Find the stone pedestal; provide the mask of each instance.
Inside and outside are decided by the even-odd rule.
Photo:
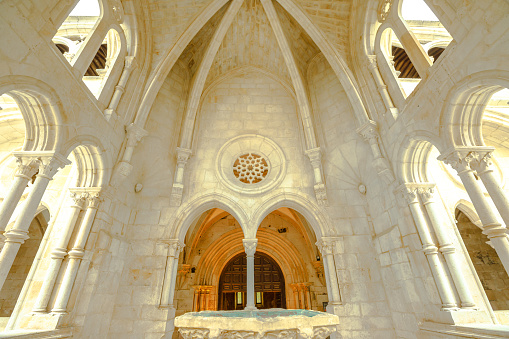
[[[267,309],[269,310],[243,311],[215,311],[192,312],[175,318],[175,327],[179,327],[179,332],[184,339],[199,338],[257,338],[310,338],[322,339],[326,338],[336,331],[336,327],[339,323],[339,317],[328,313],[306,310]]]

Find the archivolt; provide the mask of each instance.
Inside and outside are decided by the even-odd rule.
[[[292,192],[287,191],[273,194],[256,209],[251,221],[250,238],[255,238],[257,229],[263,220],[268,214],[277,209],[283,207],[291,208],[298,212],[305,217],[307,221],[312,227],[317,239],[319,239],[323,236],[333,235],[334,233],[331,222],[326,214],[322,213],[318,205],[314,204],[314,199],[306,195],[299,192]]]
[[[173,239],[177,238],[184,241],[187,232],[193,222],[203,213],[213,208],[219,208],[226,211],[232,215],[239,223],[244,232],[247,233],[248,218],[244,212],[244,207],[239,204],[234,197],[228,196],[219,192],[209,192],[196,197],[194,200],[183,203],[179,209],[175,213],[169,224],[172,226],[167,229],[170,230],[175,230],[166,236]]]
[[[441,130],[441,135],[444,143],[447,147],[452,148],[459,146],[483,146],[484,144],[482,133],[482,119],[484,110],[492,95],[496,92],[503,88],[509,88],[509,71],[499,70],[490,70],[473,74],[466,77],[450,90],[443,109],[440,120]]]
[[[273,258],[281,268],[285,277],[285,283],[288,284],[299,282],[307,282],[309,279],[301,253],[292,243],[282,237],[278,237],[273,231],[260,229],[257,234],[258,243],[256,250],[267,254]],[[236,229],[227,233],[210,245],[202,256],[197,266],[199,268],[196,281],[199,281],[206,285],[218,286],[221,272],[230,259],[240,253],[244,253],[244,249],[242,241],[244,234]]]
[[[23,76],[5,76],[0,78],[0,94],[7,94],[15,100],[19,107],[26,126],[25,139],[23,147],[23,151],[59,151],[63,142],[63,122],[64,118],[60,100],[53,89],[45,83],[34,78]]]

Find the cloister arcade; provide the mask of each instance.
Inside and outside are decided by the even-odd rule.
[[[314,309],[340,316],[336,338],[504,338],[509,334],[509,204],[507,186],[509,166],[509,22],[507,1],[434,0],[251,0],[143,1],[133,0],[9,1],[0,2],[0,287],[0,335],[33,338],[179,338],[174,317],[192,311],[272,308]],[[410,16],[411,8],[422,9]]]

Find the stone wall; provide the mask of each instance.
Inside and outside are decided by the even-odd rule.
[[[494,311],[501,310],[509,310],[509,278],[495,250],[487,243],[490,240],[483,234],[481,229],[472,223],[461,211],[457,211],[456,217],[457,219],[457,226],[474,267],[492,307]]]

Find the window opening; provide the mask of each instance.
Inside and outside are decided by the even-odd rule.
[[[509,278],[495,250],[489,244],[489,240],[487,236],[483,234],[481,229],[471,222],[471,220],[460,210],[456,209],[456,213],[457,228],[466,247],[470,258],[492,307],[494,311],[501,310],[509,310]]]
[[[59,28],[53,40],[60,52],[63,54],[67,61],[71,63],[83,43],[90,34],[100,17],[100,8],[97,0],[80,0],[76,5],[69,15]]]
[[[414,35],[427,53],[433,63],[436,62],[442,53],[452,40],[452,37],[433,12],[423,0],[404,0],[402,4],[401,13],[402,18],[406,23],[409,29]]]

